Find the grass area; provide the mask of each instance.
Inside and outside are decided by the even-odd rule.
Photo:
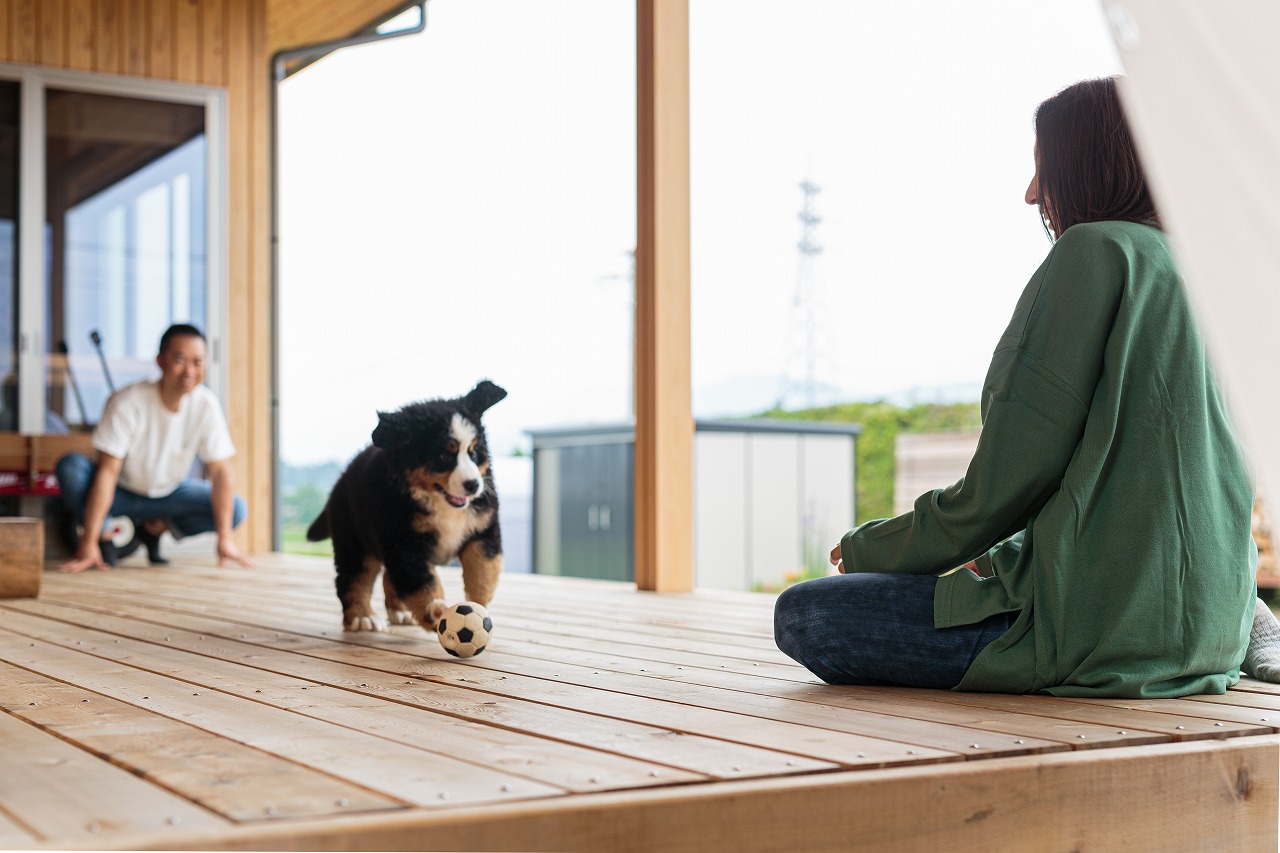
[[[284,553],[323,556],[331,557],[333,553],[331,540],[324,540],[320,542],[308,542],[305,537],[306,525],[300,524],[291,524],[282,526],[281,535],[281,549]]]

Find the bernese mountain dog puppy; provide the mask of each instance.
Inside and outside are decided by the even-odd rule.
[[[306,532],[308,541],[333,540],[337,595],[343,608],[344,628],[349,631],[377,631],[385,627],[369,605],[381,569],[387,615],[392,624],[418,624],[431,631],[444,608],[443,591],[434,567],[460,560],[466,599],[487,605],[493,596],[503,562],[497,500],[481,416],[508,393],[489,380],[483,380],[462,398],[417,401],[393,412],[380,412],[371,445],[354,458],[334,486],[325,507]]]

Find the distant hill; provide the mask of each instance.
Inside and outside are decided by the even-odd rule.
[[[295,466],[282,461],[280,472],[280,487],[283,493],[287,493],[302,486],[311,486],[327,494],[342,472],[344,464],[334,461],[302,466]]]
[[[694,394],[694,415],[699,418],[720,418],[751,417],[764,410],[804,411],[821,411],[833,409],[848,400],[873,400],[907,408],[920,404],[946,404],[976,400],[981,395],[980,383],[958,383],[946,385],[917,386],[891,390],[843,387],[828,383],[817,383],[809,390],[794,379],[781,375],[754,375],[736,377],[696,388]]]

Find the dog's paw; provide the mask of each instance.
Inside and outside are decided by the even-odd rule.
[[[386,626],[377,616],[370,615],[350,618],[344,625],[344,630],[351,632],[375,632],[385,630]]]
[[[433,624],[438,622],[448,608],[447,602],[443,599],[435,599],[429,604],[427,612],[428,620]]]
[[[391,625],[411,625],[416,623],[414,616],[409,610],[402,609],[388,610],[389,621]]]

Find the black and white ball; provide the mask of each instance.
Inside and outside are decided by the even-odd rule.
[[[472,602],[462,602],[446,609],[437,622],[437,634],[442,647],[451,655],[463,658],[468,658],[483,652],[489,643],[493,628],[493,622],[487,611],[482,605]]]

